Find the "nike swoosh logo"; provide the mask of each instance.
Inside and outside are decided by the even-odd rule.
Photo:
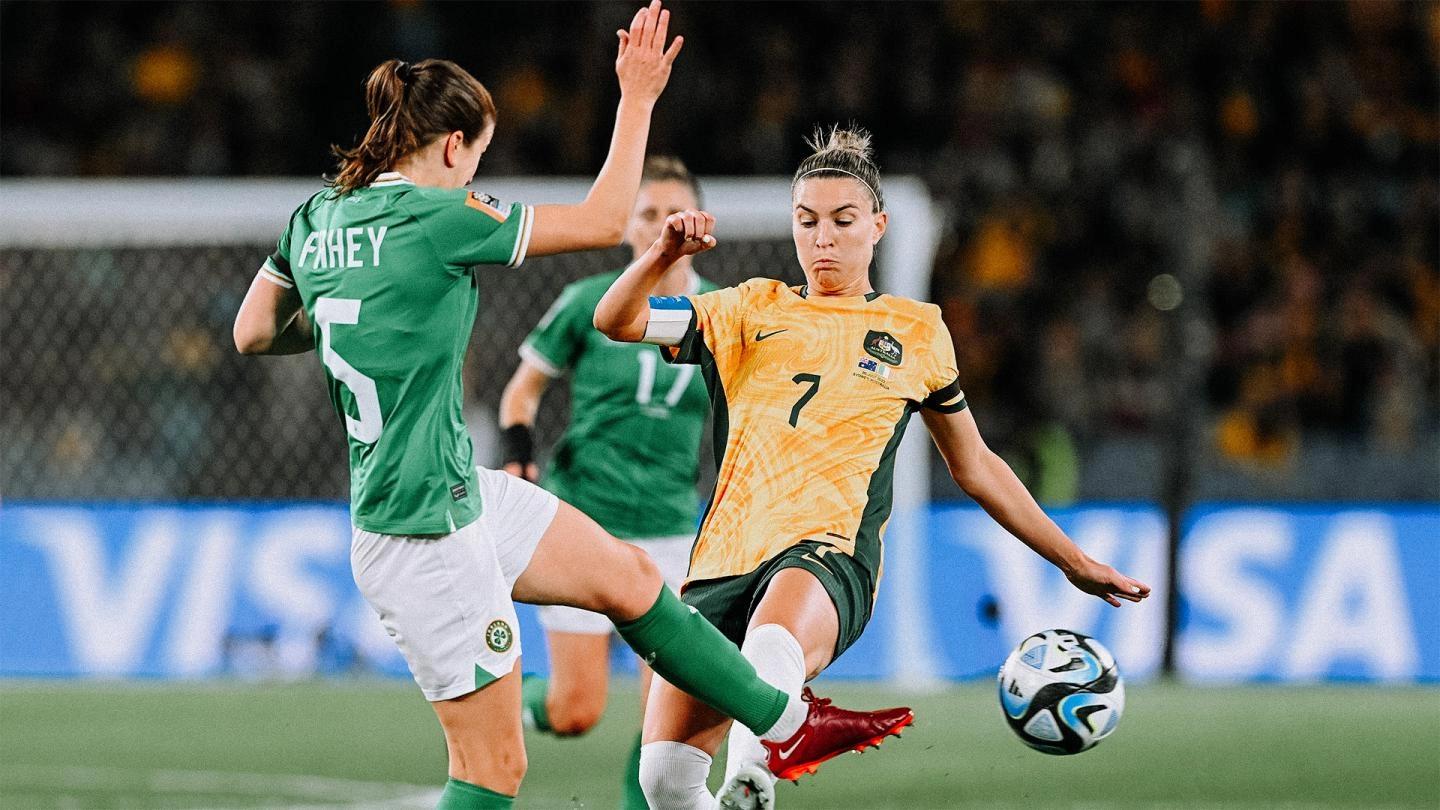
[[[757,333],[755,337],[755,341],[758,342],[762,341],[777,334],[788,331],[788,329],[780,329],[769,333],[763,333],[757,330]]]
[[[780,750],[779,754],[782,759],[788,757],[797,749],[799,745],[804,739],[806,735],[802,734],[789,748]]]
[[[830,570],[820,559],[807,552],[802,555],[802,559],[810,561],[814,563],[827,572]]]

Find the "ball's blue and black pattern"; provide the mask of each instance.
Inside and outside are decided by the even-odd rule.
[[[1006,721],[1024,743],[1044,753],[1062,755],[1082,752],[1112,733],[1124,709],[1124,685],[1114,658],[1106,648],[1092,637],[1064,629],[1050,629],[1029,636],[1012,651],[998,674],[999,699]]]

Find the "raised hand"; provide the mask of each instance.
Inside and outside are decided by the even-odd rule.
[[[628,30],[618,30],[619,45],[616,68],[622,95],[639,101],[651,103],[657,100],[667,84],[673,62],[683,46],[683,37],[677,36],[666,49],[670,11],[661,8],[661,0],[653,0],[648,6],[638,10]]]
[[[713,233],[715,222],[714,216],[708,212],[697,210],[686,210],[669,215],[666,219],[659,238],[655,244],[663,256],[674,258],[696,254],[712,249],[717,243]]]

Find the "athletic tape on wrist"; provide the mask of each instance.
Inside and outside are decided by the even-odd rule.
[[[533,433],[529,425],[517,424],[502,429],[500,433],[501,455],[501,465],[516,463],[523,466],[530,464],[534,459]]]

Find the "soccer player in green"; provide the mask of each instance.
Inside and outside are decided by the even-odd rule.
[[[243,354],[319,352],[332,402],[348,436],[351,478],[352,570],[358,587],[400,649],[440,722],[448,745],[450,778],[437,805],[443,810],[511,808],[526,767],[520,707],[521,679],[513,598],[539,604],[568,604],[602,613],[615,622],[623,638],[666,680],[772,740],[825,737],[831,754],[864,738],[877,716],[807,703],[762,681],[732,643],[667,589],[653,561],[550,493],[503,472],[475,468],[463,417],[462,364],[477,309],[476,265],[519,265],[525,257],[613,245],[619,242],[639,184],[650,117],[683,41],[666,46],[669,14],[654,0],[619,35],[616,69],[622,91],[609,155],[584,202],[532,208],[465,191],[494,133],[496,112],[488,90],[463,69],[445,60],[382,63],[367,78],[366,99],[371,125],[359,146],[339,151],[340,169],[332,184],[300,205],[249,289],[235,320],[234,341]]]
[[[678,590],[686,572],[698,514],[697,481],[700,437],[710,407],[705,385],[693,366],[666,364],[653,346],[612,342],[593,328],[595,304],[620,273],[618,269],[569,284],[521,346],[521,361],[500,401],[504,470],[532,481],[537,477],[531,432],[541,398],[551,380],[570,372],[570,424],[556,446],[540,484],[600,523],[607,531],[641,548],[655,560],[670,588]],[[523,689],[526,712],[538,729],[564,736],[583,734],[599,720],[606,705],[610,638],[615,628],[604,615],[556,604],[538,610],[550,649],[550,679],[526,676]],[[694,177],[678,158],[653,156],[646,161],[635,206],[624,237],[636,260],[655,242],[668,215],[700,206],[700,190]],[[719,288],[697,274],[687,257],[671,266],[657,288],[663,295],[697,294]],[[639,781],[640,737],[637,729],[624,779],[623,810],[647,810]],[[642,698],[649,691],[651,671],[642,661],[639,665]]]

